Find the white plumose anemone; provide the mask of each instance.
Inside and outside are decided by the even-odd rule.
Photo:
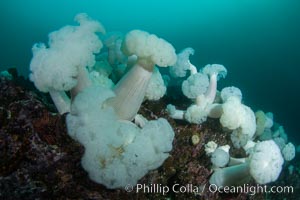
[[[135,55],[137,56],[137,60],[133,67],[128,71],[116,85],[114,89],[114,92],[117,96],[107,101],[107,104],[113,107],[120,119],[127,120],[132,120],[137,113],[144,99],[153,71],[155,65],[162,67],[165,67],[173,65],[176,62],[177,58],[175,50],[171,44],[155,35],[139,30],[133,30],[126,35],[122,45],[122,49],[124,54],[128,56]]]
[[[209,180],[210,184],[214,184],[220,187],[245,184],[252,178],[258,183],[261,184],[265,184],[276,181],[282,169],[282,166],[284,162],[280,150],[273,140],[265,141],[256,144],[252,153],[249,157],[246,162],[236,165],[216,170]]]

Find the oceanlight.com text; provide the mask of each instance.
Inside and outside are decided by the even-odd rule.
[[[222,193],[230,194],[237,193],[246,193],[250,195],[254,195],[258,193],[285,193],[287,194],[295,192],[293,186],[277,186],[257,185],[253,185],[245,184],[241,186],[231,186],[217,187],[216,185],[212,184],[210,185],[209,186],[209,191],[213,193],[217,192]]]

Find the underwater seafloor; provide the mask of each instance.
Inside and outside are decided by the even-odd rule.
[[[272,194],[260,193],[253,195],[243,193],[237,194],[230,194],[212,193],[206,187],[202,193],[178,193],[170,192],[165,195],[161,193],[143,193],[127,192],[121,189],[110,190],[99,184],[95,183],[88,178],[88,174],[82,168],[80,162],[84,149],[82,145],[70,138],[66,131],[65,116],[57,114],[54,106],[48,94],[38,92],[30,81],[20,77],[15,69],[8,70],[13,76],[13,80],[8,80],[2,77],[0,81],[0,178],[0,199],[122,199],[244,199],[253,199],[257,200],[264,199],[299,199],[300,193],[300,170],[295,170],[291,176],[285,163],[280,176],[276,182],[268,185],[268,187],[275,185],[281,186],[285,185],[294,186],[293,194],[281,193]],[[173,147],[169,157],[162,166],[155,170],[151,171],[138,182],[142,184],[159,184],[170,186],[175,184],[186,185],[190,184],[197,185],[203,185],[208,184],[208,180],[212,172],[210,159],[205,155],[204,144],[211,140],[216,141],[219,145],[232,144],[230,139],[229,132],[224,132],[218,120],[210,119],[200,125],[195,125],[180,121],[176,121],[168,116],[165,109],[167,103],[182,100],[165,97],[155,102],[144,102],[139,112],[148,119],[166,118],[172,126],[175,132]],[[231,155],[238,157],[245,156],[242,152],[236,149],[232,149]],[[193,135],[197,135],[200,139],[198,143],[194,144],[190,141]],[[295,159],[289,163],[299,168],[299,160]],[[180,102],[183,106],[190,102]]]

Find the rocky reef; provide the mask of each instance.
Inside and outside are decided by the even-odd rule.
[[[220,145],[231,144],[230,134],[223,130],[218,120],[209,119],[201,125],[197,125],[175,120],[169,117],[165,110],[167,104],[176,100],[165,97],[155,102],[148,101],[144,102],[139,112],[148,119],[166,118],[172,126],[175,132],[175,137],[172,150],[169,157],[160,168],[152,171],[140,180],[138,184],[144,184],[150,186],[167,186],[171,189],[176,183],[179,191],[182,186],[186,188],[185,192],[175,192],[171,190],[165,194],[156,191],[148,192],[134,190],[130,192],[122,189],[110,190],[101,185],[95,183],[89,179],[87,173],[82,168],[80,163],[84,148],[77,142],[71,139],[67,133],[65,122],[65,115],[58,115],[48,95],[41,93],[34,89],[30,82],[18,76],[15,71],[13,81],[1,77],[0,84],[0,199],[123,199],[257,199],[296,199],[300,196],[299,185],[300,171],[295,170],[291,175],[286,166],[277,182],[268,185],[268,187],[275,185],[281,186],[290,185],[294,187],[293,194],[282,193],[272,194],[259,193],[254,195],[243,193],[235,193],[223,194],[209,191],[208,180],[212,173],[210,159],[205,155],[204,145],[212,140]],[[233,149],[230,154],[237,157],[245,156],[240,150]],[[191,185],[197,186],[198,190],[187,191]],[[295,159],[292,164],[296,166],[300,166],[299,162]]]

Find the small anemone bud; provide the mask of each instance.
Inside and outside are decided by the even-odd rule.
[[[191,138],[192,144],[195,145],[199,144],[200,142],[200,138],[199,134],[194,134]]]

